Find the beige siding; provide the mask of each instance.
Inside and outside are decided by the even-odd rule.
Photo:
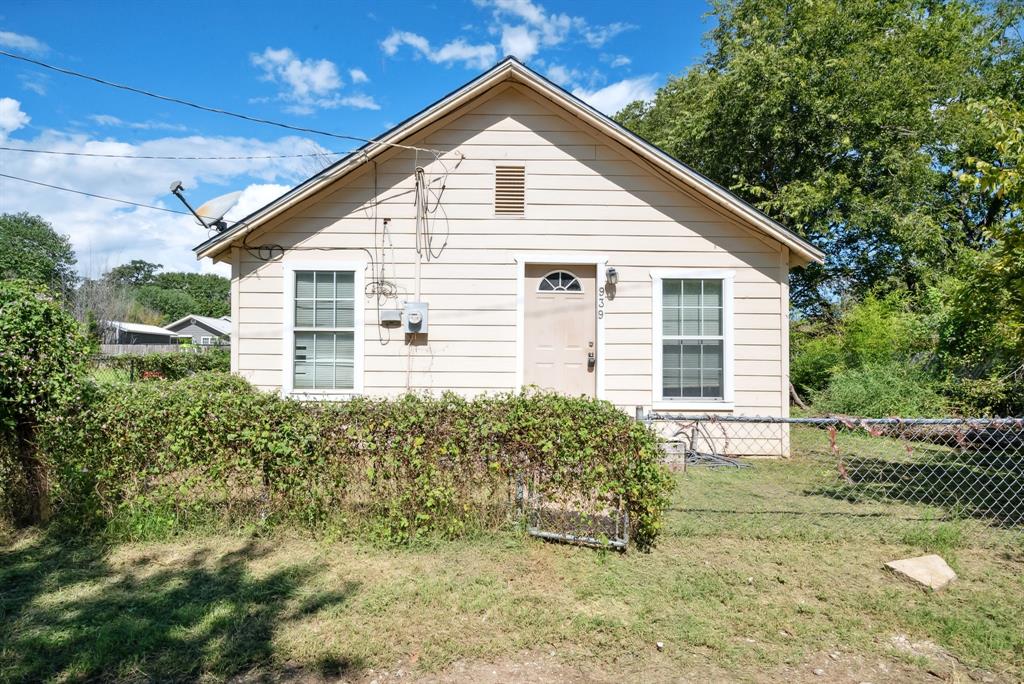
[[[674,186],[609,141],[577,124],[534,96],[513,86],[432,129],[411,144],[452,150],[443,163],[452,170],[460,153],[466,157],[446,178],[443,202],[447,220],[434,218],[435,252],[447,234],[447,243],[439,257],[422,264],[421,293],[430,306],[430,338],[425,346],[407,346],[400,332],[378,327],[376,298],[365,298],[365,390],[371,394],[392,395],[409,390],[453,390],[467,394],[513,389],[516,380],[517,272],[515,256],[526,253],[575,253],[606,256],[621,274],[614,298],[605,301],[604,396],[627,409],[651,405],[652,309],[652,268],[730,269],[735,271],[735,412],[751,414],[779,414],[786,411],[787,254],[775,243],[747,229]],[[444,168],[425,154],[400,149],[377,164],[355,172],[314,203],[299,206],[247,241],[249,245],[275,244],[294,249],[283,258],[325,262],[365,259],[367,249],[386,263],[386,275],[403,293],[397,300],[412,299],[415,271],[413,173],[417,161],[437,178]],[[277,389],[281,385],[283,320],[282,266],[240,250],[233,269],[236,370],[262,388]],[[527,172],[526,215],[522,219],[493,216],[493,177],[495,163],[524,163]],[[389,249],[382,251],[382,218],[389,218]],[[374,222],[374,185],[379,203]]]

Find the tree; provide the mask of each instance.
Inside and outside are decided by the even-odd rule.
[[[0,213],[0,277],[8,279],[21,279],[44,286],[68,300],[77,284],[76,259],[68,237],[57,233],[51,225],[41,217],[23,212],[16,214]]]
[[[792,293],[797,308],[810,313],[829,311],[839,294],[858,297],[876,289],[921,291],[947,264],[958,249],[987,249],[985,232],[1013,215],[1005,199],[959,183],[958,175],[986,144],[986,134],[966,109],[971,101],[999,97],[1019,103],[1023,93],[1021,40],[1013,27],[1021,21],[1021,4],[1012,0],[992,3],[920,0],[714,0],[715,27],[708,36],[710,50],[703,62],[661,88],[652,104],[633,103],[617,116],[618,120],[811,240],[827,254],[827,264],[794,272]]]
[[[137,302],[147,309],[159,312],[165,323],[174,321],[191,314],[199,314],[200,307],[195,298],[186,292],[174,289],[166,289],[150,284],[137,289],[133,294]]]
[[[220,275],[182,272],[167,272],[158,274],[154,279],[153,284],[165,290],[175,290],[189,295],[195,302],[195,308],[187,313],[216,317],[224,316],[230,314],[230,280]],[[172,321],[182,316],[171,316]]]
[[[125,287],[138,287],[152,283],[156,273],[163,265],[137,259],[115,267],[105,274],[104,278],[109,282],[115,285]]]
[[[22,280],[0,281],[0,354],[0,434],[6,446],[14,445],[20,470],[15,477],[23,483],[24,491],[21,518],[28,523],[46,520],[49,511],[45,467],[39,460],[35,447],[35,428],[47,412],[58,411],[76,397],[87,356],[88,344],[79,324],[58,302],[41,287]]]
[[[140,260],[134,260],[110,270],[100,282],[91,281],[82,286],[79,294],[97,304],[81,308],[80,321],[88,309],[101,318],[165,324],[191,314],[220,317],[230,313],[230,281],[220,275],[179,272],[158,272],[162,265]],[[100,309],[113,313],[120,312],[117,316],[103,316]],[[126,306],[125,302],[135,305]]]

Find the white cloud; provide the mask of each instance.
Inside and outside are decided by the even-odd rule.
[[[490,4],[493,6],[495,19],[500,21],[505,18],[513,18],[526,23],[515,27],[503,27],[503,45],[507,54],[516,54],[506,47],[505,35],[511,30],[516,32],[519,39],[519,47],[525,45],[523,35],[528,31],[535,45],[531,55],[536,52],[539,45],[554,46],[564,41],[573,25],[574,18],[566,14],[547,14],[543,7],[528,0],[495,0]],[[488,2],[484,1],[479,3],[485,7]]]
[[[239,219],[319,169],[314,158],[191,161],[185,160],[139,160],[4,153],[4,173],[89,192],[177,210],[182,206],[167,192],[170,182],[181,179],[194,206],[233,189],[244,189],[239,205],[229,213],[229,219]],[[79,258],[79,268],[86,275],[99,275],[105,269],[136,257],[158,262],[170,270],[224,270],[196,262],[191,248],[208,238],[208,232],[189,217],[118,204],[0,178],[0,212],[27,211],[44,216],[59,231],[69,235]],[[18,140],[20,146],[63,151],[79,151],[102,154],[236,156],[252,156],[328,152],[311,140],[292,135],[269,141],[241,137],[179,136],[164,137],[135,144],[81,134],[47,130],[32,139]]]
[[[8,97],[4,97],[0,99],[0,140],[4,140],[11,133],[27,125],[32,118],[21,110],[21,103],[17,100]]]
[[[523,61],[528,60],[539,50],[539,34],[525,26],[512,26],[504,25],[502,29],[502,35],[501,42],[504,55],[512,55]]]
[[[612,115],[618,112],[627,104],[635,100],[649,100],[654,97],[656,89],[655,83],[657,75],[653,74],[631,79],[625,79],[595,90],[590,90],[583,88],[577,88],[573,90],[573,94],[582,99],[595,108],[608,115]]]
[[[127,121],[113,115],[105,114],[95,114],[88,117],[91,121],[101,126],[129,128],[139,130],[158,130],[183,132],[189,130],[185,125],[158,121],[149,121],[135,122]]]
[[[612,68],[617,68],[625,66],[629,66],[632,62],[630,58],[624,55],[616,55],[611,57],[609,63]]]
[[[574,18],[566,14],[547,14],[542,6],[533,3],[529,0],[494,0],[493,4],[497,17],[512,16],[524,21],[530,26],[538,30],[541,42],[547,46],[556,45],[564,41],[573,24]]]
[[[638,28],[636,25],[620,22],[616,22],[602,26],[590,26],[583,22],[580,26],[580,30],[584,39],[590,47],[596,48],[600,48],[611,39],[624,32]]]
[[[0,31],[0,46],[11,49],[34,54],[44,54],[49,51],[49,47],[44,43],[35,38],[30,36],[7,31]]]
[[[21,83],[23,89],[28,90],[44,97],[47,92],[47,87],[50,79],[48,75],[39,72],[19,73],[17,77]]]
[[[504,55],[511,55],[523,61],[533,60],[534,65],[544,66],[538,55],[544,49],[559,45],[571,38],[598,49],[615,36],[637,27],[620,21],[605,25],[591,25],[584,17],[546,11],[543,6],[530,0],[473,0],[476,7],[491,9],[491,22],[486,25],[487,32],[496,38],[500,35],[500,47]],[[495,46],[490,44],[473,45],[459,38],[434,51],[429,39],[420,34],[408,31],[394,30],[380,43],[384,53],[393,57],[404,44],[435,63],[461,62],[468,68],[486,68],[494,62],[496,54]],[[462,27],[466,31],[474,29],[470,23]]]
[[[382,50],[389,56],[394,56],[402,45],[411,47],[428,60],[435,63],[448,64],[459,62],[463,63],[467,68],[485,68],[489,66],[496,60],[497,52],[495,46],[490,44],[473,45],[460,38],[445,44],[436,50],[432,48],[430,42],[422,36],[408,31],[393,31],[381,44]]]
[[[353,95],[337,97],[329,100],[322,100],[318,102],[319,106],[330,109],[340,107],[345,107],[357,109],[376,110],[382,109],[372,96],[361,94],[353,94]]]
[[[558,45],[565,41],[573,31],[588,45],[593,48],[600,48],[607,42],[623,32],[638,28],[634,25],[623,22],[616,22],[605,25],[591,25],[583,16],[573,16],[563,13],[548,13],[543,6],[528,0],[475,0],[477,5],[483,7],[492,7],[496,21],[512,18],[524,22],[525,26],[535,31],[540,44],[547,47]]]
[[[236,204],[225,216],[228,223],[242,219],[279,197],[289,190],[293,186],[280,184],[251,184],[244,189]]]
[[[559,64],[551,64],[547,71],[547,77],[559,85],[565,87],[573,85],[576,80],[582,75],[578,70],[569,68]]]
[[[285,87],[278,95],[278,99],[287,102],[285,110],[300,115],[312,114],[317,108],[331,109],[341,107],[376,110],[380,108],[372,96],[360,93],[344,96],[337,94],[344,84],[336,65],[328,59],[300,59],[291,48],[274,49],[267,47],[263,53],[251,55],[252,64],[263,71],[263,79]],[[363,70],[353,67],[348,73],[353,83],[360,84],[368,82],[369,78]],[[250,98],[251,103],[262,98]]]
[[[340,88],[342,84],[336,65],[328,59],[301,59],[289,48],[275,49],[268,47],[263,53],[251,55],[252,64],[263,70],[265,80],[283,84],[290,88],[290,92],[285,93],[286,97],[300,101],[308,100],[313,96],[322,96],[327,95]]]

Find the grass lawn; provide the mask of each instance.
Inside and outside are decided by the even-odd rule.
[[[747,472],[693,471],[681,478],[662,542],[652,553],[617,554],[544,543],[512,533],[493,539],[452,543],[411,550],[383,550],[356,543],[285,536],[209,535],[155,543],[106,546],[60,541],[39,532],[9,538],[0,545],[0,681],[75,680],[237,680],[472,681],[710,681],[937,681],[933,675],[964,682],[970,676],[1017,682],[1024,674],[1024,554],[1004,546],[970,546],[971,538],[921,532],[912,524],[891,540],[869,535],[834,534],[819,520],[855,504],[800,492],[798,464],[762,462]],[[961,577],[943,593],[927,594],[884,573],[882,563],[938,547]],[[758,515],[736,514],[754,500]]]

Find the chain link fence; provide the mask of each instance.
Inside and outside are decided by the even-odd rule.
[[[665,438],[666,462],[681,474],[680,532],[698,535],[752,535],[768,539],[781,537],[842,539],[865,538],[918,544],[1010,544],[1024,549],[1024,419],[976,418],[902,419],[696,416],[651,413],[638,416]]]
[[[198,372],[215,370],[227,372],[230,368],[229,348],[225,347],[206,347],[195,345],[179,345],[160,351],[146,351],[159,345],[137,345],[136,353],[96,354],[89,359],[88,374],[99,383],[111,384],[137,382],[142,380],[179,379]]]

